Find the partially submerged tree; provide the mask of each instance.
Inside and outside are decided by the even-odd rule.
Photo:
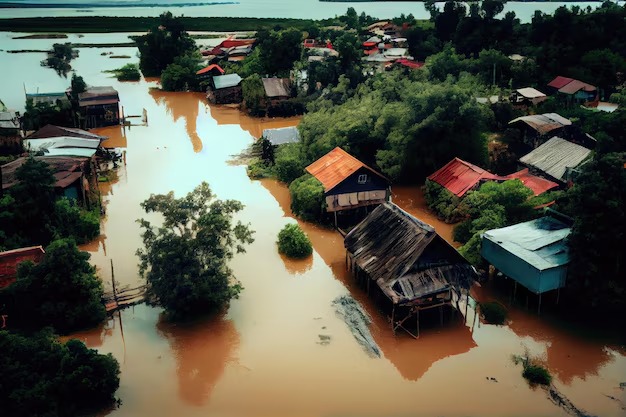
[[[309,239],[302,229],[296,224],[288,224],[279,232],[277,241],[279,252],[291,258],[301,259],[310,256],[312,252],[312,245]]]
[[[140,205],[148,213],[155,212],[163,215],[163,225],[158,228],[145,219],[138,220],[144,230],[142,236],[145,248],[137,251],[140,261],[140,272],[146,278],[148,285],[148,294],[174,318],[179,319],[217,311],[226,306],[231,299],[237,297],[242,288],[234,279],[231,269],[227,266],[227,262],[236,253],[246,252],[243,245],[253,243],[253,232],[248,226],[238,222],[234,224],[233,215],[243,209],[243,204],[234,200],[217,200],[205,181],[184,197],[176,199],[173,192],[163,195],[152,195]]]

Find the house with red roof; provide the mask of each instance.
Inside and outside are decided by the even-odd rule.
[[[596,87],[587,83],[568,77],[558,76],[548,84],[552,91],[569,96],[572,101],[579,103],[584,103],[597,101],[598,92]]]
[[[45,252],[42,246],[33,246],[0,252],[0,289],[7,287],[15,281],[17,274],[17,268],[20,263],[26,261],[31,261],[37,263],[43,259]]]
[[[325,155],[305,168],[307,172],[316,178],[323,185],[326,204],[328,212],[336,212],[355,209],[368,206],[377,205],[390,200],[390,181],[383,175],[351,155],[338,146]]]

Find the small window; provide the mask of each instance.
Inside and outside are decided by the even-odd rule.
[[[365,174],[360,174],[358,178],[358,184],[365,184],[367,181],[367,175]]]

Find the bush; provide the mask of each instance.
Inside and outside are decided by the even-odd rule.
[[[291,208],[294,214],[305,220],[309,221],[320,220],[325,206],[324,191],[322,184],[316,179],[309,174],[306,174],[293,181],[289,187],[290,194],[292,199]]]
[[[273,168],[267,165],[266,162],[260,159],[258,159],[249,163],[247,169],[247,173],[250,179],[259,179],[272,177],[274,175]]]
[[[489,323],[493,324],[500,325],[504,324],[507,316],[507,312],[504,306],[497,302],[493,301],[491,302],[485,302],[479,304],[481,313],[485,320]]]
[[[530,363],[524,366],[522,376],[533,384],[550,385],[552,377],[547,369],[540,365]]]
[[[299,144],[295,143],[280,145],[276,153],[275,162],[275,170],[277,178],[284,183],[289,184],[302,175],[305,167],[305,162],[301,155],[300,150],[301,148]]]
[[[461,200],[445,188],[433,181],[426,180],[424,191],[425,200],[430,209],[434,211],[438,216],[448,223],[453,223],[459,220],[460,216],[457,209]]]
[[[279,252],[291,258],[305,258],[311,255],[312,251],[312,244],[306,235],[297,224],[288,224],[278,233],[278,246]]]
[[[53,223],[54,234],[56,238],[65,238],[69,237],[74,238],[79,245],[90,241],[96,238],[100,233],[100,216],[97,208],[91,211],[83,210],[76,205],[75,201],[64,197],[55,202],[54,218]]]
[[[114,73],[118,81],[139,81],[141,77],[141,73],[140,72],[137,64],[129,63],[120,68],[110,71]]]

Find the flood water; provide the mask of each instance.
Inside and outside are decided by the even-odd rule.
[[[247,177],[244,166],[232,163],[232,156],[243,151],[264,128],[297,125],[298,119],[256,120],[231,108],[207,106],[202,94],[160,92],[156,80],[121,84],[100,71],[120,66],[95,49],[84,49],[72,65],[91,85],[111,85],[118,89],[126,115],[138,115],[146,108],[149,126],[103,128],[97,132],[110,137],[106,145],[125,148],[127,163],[119,168],[117,181],[101,186],[106,211],[100,238],[82,248],[89,251],[106,286],[110,280],[110,260],[114,263],[116,280],[122,285],[141,284],[135,252],[142,244],[137,219],[145,216],[138,205],[152,193],[174,192],[180,197],[205,180],[220,199],[239,199],[246,207],[237,217],[255,230],[255,242],[229,264],[245,289],[222,315],[181,326],[165,322],[158,308],[139,305],[123,311],[98,328],[73,335],[103,353],[111,352],[121,363],[120,407],[102,413],[111,416],[405,416],[411,415],[476,416],[566,416],[566,412],[552,403],[543,390],[530,388],[510,357],[527,351],[543,358],[555,378],[555,385],[579,407],[592,414],[613,417],[625,416],[626,395],[618,385],[626,380],[626,354],[621,346],[567,330],[522,307],[511,308],[511,322],[504,327],[475,323],[471,308],[467,318],[447,317],[442,327],[437,321],[423,326],[418,341],[401,332],[394,336],[386,320],[362,289],[356,287],[345,268],[345,252],[340,234],[308,223],[299,222],[315,246],[312,258],[302,261],[290,261],[278,255],[275,242],[279,231],[286,224],[298,221],[291,215],[288,188],[273,180],[252,181]],[[374,319],[370,330],[383,355],[373,359],[363,351],[331,306],[332,299],[350,292]],[[34,79],[44,86],[68,85],[51,70],[39,67],[37,54],[17,54],[25,71],[7,74],[0,81],[3,102],[21,104],[24,94],[13,86]],[[394,187],[393,201],[434,227],[450,242],[452,229],[428,213],[418,187]],[[481,299],[493,297],[489,288],[475,288],[475,295]],[[8,54],[0,52],[4,63]],[[330,344],[320,343],[330,336]],[[5,41],[0,49],[8,49]]]

